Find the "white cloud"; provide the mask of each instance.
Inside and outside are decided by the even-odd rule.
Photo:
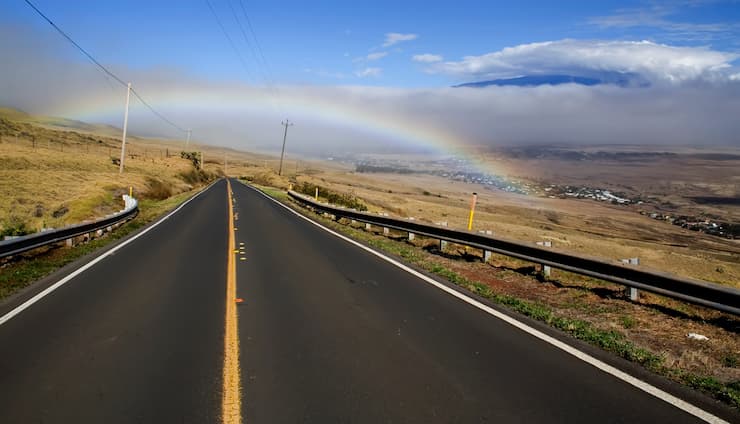
[[[381,75],[382,71],[382,69],[377,67],[367,67],[367,68],[360,70],[356,72],[355,73],[356,76],[361,78],[370,77],[377,77]]]
[[[736,59],[737,55],[713,50],[703,47],[677,47],[645,41],[594,41],[566,39],[560,40],[518,45],[479,56],[468,56],[459,61],[450,61],[434,65],[429,71],[453,75],[459,78],[473,78],[490,77],[495,78],[519,76],[525,74],[562,73],[581,75],[592,75],[606,72],[627,73],[635,73],[653,82],[678,82],[701,79],[713,80],[722,79],[731,67],[730,62]]]
[[[428,54],[420,54],[412,56],[412,60],[417,61],[415,62],[430,63],[439,62],[443,60],[443,57],[440,55],[430,54],[426,53]]]
[[[388,53],[386,52],[378,52],[374,53],[371,53],[367,55],[365,59],[368,61],[372,61],[380,59],[388,55]]]
[[[382,46],[387,47],[394,45],[400,42],[409,41],[419,38],[417,34],[407,33],[409,34],[397,33],[385,33],[385,41]]]

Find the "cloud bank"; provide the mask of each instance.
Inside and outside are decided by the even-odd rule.
[[[654,43],[649,41],[596,41],[567,39],[563,40],[524,44],[477,56],[467,56],[459,61],[449,61],[437,64],[429,68],[429,72],[448,74],[459,79],[506,78],[526,75],[555,73],[582,76],[590,76],[605,72],[639,75],[652,83],[682,83],[690,81],[705,80],[713,81],[726,79],[732,68],[730,63],[739,57],[735,54],[715,51],[705,47],[680,47]]]

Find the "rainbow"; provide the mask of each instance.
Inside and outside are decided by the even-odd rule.
[[[390,114],[361,110],[355,106],[332,101],[325,96],[306,94],[294,94],[287,97],[283,91],[276,100],[274,94],[265,89],[237,90],[232,91],[218,90],[161,90],[157,92],[147,92],[146,98],[154,108],[164,111],[171,116],[197,111],[236,111],[266,116],[285,117],[299,116],[303,119],[310,118],[325,124],[356,130],[399,142],[409,146],[425,148],[439,154],[454,155],[468,159],[475,164],[477,160],[466,147],[472,145],[471,141],[445,130]],[[49,114],[90,122],[114,122],[123,112],[123,93],[118,97],[109,92],[99,92],[82,98],[53,106]],[[144,114],[143,107],[132,100],[132,113],[138,109]]]

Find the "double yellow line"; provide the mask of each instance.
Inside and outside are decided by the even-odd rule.
[[[228,228],[229,232],[228,245],[227,278],[225,325],[222,409],[222,423],[227,424],[238,424],[242,423],[241,408],[241,390],[239,356],[239,345],[236,294],[235,237],[233,205],[231,185],[227,178],[228,216]]]

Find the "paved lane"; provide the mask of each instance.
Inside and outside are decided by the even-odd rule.
[[[91,268],[0,327],[0,423],[195,423],[218,422],[221,411],[222,366],[227,249],[227,216],[226,183],[222,180],[157,227]]]
[[[238,262],[237,273],[239,296],[245,299],[239,310],[243,382],[243,405],[246,422],[270,423],[387,422],[449,423],[496,422],[588,423],[599,422],[649,423],[662,422],[697,422],[695,418],[540,341],[443,292],[392,265],[321,230],[241,184],[233,184],[239,215],[237,241],[245,243],[247,260]]]

